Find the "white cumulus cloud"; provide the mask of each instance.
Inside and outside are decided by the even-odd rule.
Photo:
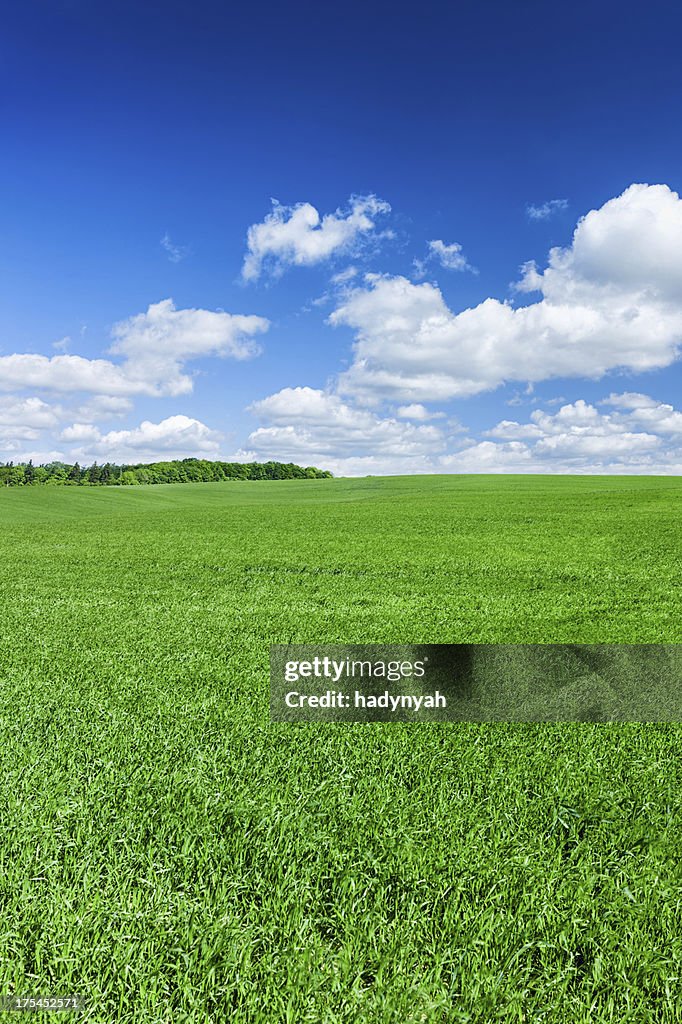
[[[49,357],[31,353],[0,356],[0,390],[38,388],[61,392],[86,392],[116,397],[140,394],[155,396],[176,395],[191,392],[193,385],[192,377],[185,372],[185,363],[201,357],[216,356],[244,360],[257,355],[260,349],[253,338],[268,329],[269,321],[259,316],[233,315],[225,312],[200,309],[177,309],[170,298],[149,306],[147,310],[115,325],[112,332],[114,342],[109,353],[123,357],[121,363],[66,354]]]
[[[348,325],[356,331],[353,364],[338,379],[339,392],[370,404],[386,400],[418,402],[468,396],[495,388],[507,381],[535,382],[558,377],[598,378],[618,368],[641,372],[670,365],[678,357],[682,338],[682,200],[666,186],[635,185],[579,221],[569,248],[552,248],[545,271],[527,263],[519,290],[541,292],[538,300],[520,308],[490,297],[475,307],[456,313],[448,308],[438,287],[428,283],[415,284],[403,277],[366,275],[364,286],[350,290],[330,317],[330,323]]]
[[[241,275],[245,281],[255,281],[266,267],[275,274],[279,274],[288,266],[310,266],[324,261],[336,254],[349,250],[357,240],[374,229],[377,216],[390,212],[390,204],[372,195],[351,197],[348,209],[321,216],[316,208],[309,203],[300,203],[294,206],[284,206],[273,200],[273,209],[262,222],[250,226],[247,235],[247,250]]]
[[[496,443],[488,441],[481,441],[463,448],[461,451],[443,456],[439,459],[437,472],[486,474],[487,473],[515,473],[548,472],[533,461],[531,451],[523,443],[514,441],[503,443]]]
[[[429,255],[438,261],[442,267],[450,270],[459,271],[469,270],[478,273],[469,263],[467,259],[463,253],[461,244],[456,242],[449,244],[444,243],[441,239],[428,241]]]
[[[0,388],[7,390],[37,388],[60,392],[72,392],[83,391],[116,394],[139,393],[155,393],[159,385],[155,382],[134,381],[127,377],[122,367],[103,359],[93,359],[72,355],[63,355],[51,357],[30,353],[20,353],[0,357]]]
[[[45,429],[53,427],[58,423],[59,411],[37,397],[24,398],[8,395],[0,396],[0,425],[12,427],[18,426],[35,429]]]
[[[629,472],[634,473],[675,472],[682,461],[680,442],[682,435],[682,415],[671,406],[642,395],[627,393],[623,395],[614,395],[598,404],[612,407],[614,412],[602,413],[593,405],[582,400],[565,404],[554,415],[538,409],[531,414],[529,424],[503,420],[485,434],[503,443],[495,446],[503,454],[512,442],[534,467],[546,472]]]
[[[198,420],[182,415],[173,415],[157,423],[145,421],[135,428],[113,431],[102,434],[95,426],[83,424],[75,424],[63,431],[62,436],[64,440],[85,442],[80,449],[73,449],[72,456],[82,462],[88,462],[104,457],[109,461],[124,462],[151,461],[155,458],[172,460],[195,456],[210,457],[218,455],[222,435]]]
[[[682,436],[682,412],[675,410],[672,405],[660,402],[646,395],[635,393],[624,393],[619,395],[613,394],[601,402],[602,405],[612,406],[620,411],[621,420],[652,430],[656,434],[668,437]]]
[[[69,442],[78,442],[99,441],[102,436],[98,427],[90,423],[80,423],[76,422],[62,430],[60,434],[60,439]]]
[[[469,271],[478,275],[478,270],[470,264],[464,254],[462,244],[455,242],[447,245],[443,240],[437,239],[428,241],[428,253],[426,259],[414,259],[413,264],[415,269],[413,276],[419,280],[427,274],[427,265],[429,261],[437,261],[442,268],[454,271]]]
[[[353,407],[334,394],[308,387],[284,389],[252,404],[249,409],[268,425],[256,429],[248,438],[248,446],[262,458],[311,463],[340,472],[349,473],[351,465],[356,471],[364,466],[364,472],[394,471],[411,472],[434,453],[444,449],[446,438],[442,430],[434,426],[402,422],[394,417],[380,417],[367,410]]]
[[[59,406],[52,406],[37,397],[22,397],[14,395],[0,395],[0,452],[5,452],[5,458],[17,459],[17,453],[23,453],[27,442],[37,442],[41,440],[44,433],[53,430],[58,424],[63,411]]]
[[[682,469],[682,415],[671,407],[641,394],[614,395],[598,404],[612,406],[615,411],[605,413],[582,399],[563,405],[554,414],[537,408],[526,423],[504,420],[478,438],[458,436],[461,428],[451,430],[405,422],[353,406],[335,394],[311,388],[287,388],[256,403],[250,408],[266,423],[249,436],[250,457],[312,463],[343,476],[419,473],[678,474]]]
[[[438,411],[429,411],[423,404],[417,403],[404,405],[397,408],[396,413],[400,418],[422,421],[444,418],[445,413]]]
[[[94,395],[76,409],[75,414],[78,419],[88,423],[101,418],[120,417],[133,410],[133,402],[128,398],[122,396]]]

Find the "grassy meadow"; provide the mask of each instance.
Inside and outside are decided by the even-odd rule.
[[[92,1001],[84,1021],[147,1024],[583,1024],[679,1022],[682,993],[682,762],[682,726],[649,724],[277,725],[268,722],[268,647],[273,642],[507,642],[653,643],[682,641],[682,481],[675,478],[443,476],[173,485],[123,488],[7,488],[0,490],[0,762],[0,993],[86,996]]]

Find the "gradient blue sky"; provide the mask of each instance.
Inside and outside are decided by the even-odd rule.
[[[682,142],[680,137],[682,9],[678,5],[460,3],[400,9],[389,3],[219,5],[208,3],[28,3],[5,8],[2,38],[2,216],[0,220],[0,460],[150,461],[159,457],[275,458],[322,465],[340,473],[471,471],[610,472],[680,472],[682,435],[678,349],[682,336]],[[305,203],[343,223],[353,208],[372,222],[326,248],[315,226],[292,231],[293,207]],[[243,278],[248,229],[269,217],[272,197],[283,203],[259,272]],[[543,273],[551,247],[562,247],[540,293],[513,289],[529,260]],[[174,319],[168,306],[145,318],[148,308],[172,297],[176,309],[266,318],[269,324],[190,314]],[[512,324],[504,306],[480,312],[487,299],[543,309]],[[120,350],[110,354],[114,325],[124,323]],[[591,211],[581,236],[572,241],[577,222]],[[350,266],[355,276],[331,281]]]

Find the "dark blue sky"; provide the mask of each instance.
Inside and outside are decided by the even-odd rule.
[[[341,300],[310,306],[328,288],[330,275],[351,263],[364,271],[410,277],[432,238],[458,244],[478,273],[449,271],[432,261],[426,274],[454,314],[491,296],[504,301],[522,263],[534,258],[543,269],[550,246],[569,246],[578,217],[618,196],[633,182],[662,183],[679,192],[682,176],[680,130],[682,9],[679,5],[462,3],[403,8],[384,3],[329,5],[317,3],[220,5],[208,3],[27,3],[5,6],[2,37],[2,174],[0,354],[61,352],[106,359],[111,325],[171,296],[177,308],[201,308],[262,316],[272,321],[257,359],[237,361],[201,356],[187,370],[199,373],[192,393],[155,398],[141,393],[124,418],[97,420],[102,433],[182,414],[224,434],[223,455],[243,446],[257,422],[244,407],[285,387],[330,388],[352,359],[353,329],[347,324],[333,329],[324,321]],[[323,214],[347,207],[350,196],[369,194],[391,203],[391,214],[380,219],[384,237],[363,248],[245,284],[239,278],[248,226],[265,220],[272,196],[288,206],[306,201]],[[536,381],[535,397],[597,400],[613,391],[641,391],[671,403],[680,378],[674,368],[621,383],[576,379]],[[519,383],[481,390],[471,397],[450,396],[436,407],[477,433],[512,415],[504,405]],[[526,210],[556,198],[567,202],[545,218],[533,219]],[[35,448],[69,454],[56,429]],[[53,402],[50,389],[28,384],[15,393]],[[182,250],[174,263],[159,242],[164,235]],[[383,392],[376,414],[396,414]]]

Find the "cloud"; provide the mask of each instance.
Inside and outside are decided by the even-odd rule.
[[[373,466],[366,472],[376,472],[378,466],[393,467],[394,471],[410,472],[425,457],[445,448],[446,436],[439,428],[402,422],[392,417],[382,418],[365,409],[357,409],[342,401],[337,395],[307,387],[284,389],[252,404],[249,409],[268,425],[260,427],[250,434],[247,445],[263,458],[312,463],[337,471],[341,467],[348,473],[349,459],[356,466]]]
[[[467,440],[459,443],[469,446],[470,462],[455,453],[446,453],[452,438],[442,428],[402,422],[392,417],[382,417],[344,402],[338,395],[307,387],[285,389],[253,404],[249,409],[271,426],[258,427],[248,438],[251,458],[274,459],[311,464],[331,470],[335,475],[348,476],[466,472],[465,466],[472,464],[474,472],[490,471],[479,466],[491,464],[492,459],[476,457],[477,447]],[[484,456],[488,448],[497,451],[501,446],[487,442],[480,448]],[[525,463],[530,462],[530,455],[525,455]]]
[[[322,262],[339,253],[347,251],[361,238],[374,230],[376,216],[390,212],[390,204],[372,195],[351,197],[348,209],[323,216],[310,203],[300,203],[292,207],[282,205],[273,199],[273,210],[263,221],[249,227],[247,235],[247,251],[242,270],[243,281],[256,281],[265,268],[278,276],[289,266],[310,266]]]
[[[16,451],[11,451],[13,461],[17,463],[26,463],[30,461],[35,465],[47,464],[57,461],[64,461],[66,457],[63,451],[55,449],[30,449],[24,448],[19,451],[18,447]],[[10,449],[6,449],[9,453]]]
[[[58,410],[36,397],[22,398],[10,395],[0,396],[0,425],[11,427],[21,427],[41,430],[54,427],[58,423],[59,415]]]
[[[611,461],[624,455],[628,456],[658,448],[661,443],[660,438],[650,433],[628,430],[625,424],[607,415],[602,415],[591,405],[581,399],[574,403],[563,406],[554,416],[538,410],[531,414],[531,420],[540,428],[542,435],[536,442],[533,450],[535,455],[576,459],[584,458]]]
[[[525,439],[530,438],[534,439],[543,437],[542,429],[534,423],[526,424],[521,424],[516,421],[502,420],[493,428],[484,432],[486,436],[506,441]]]
[[[262,317],[237,315],[200,309],[177,309],[170,298],[149,306],[148,310],[115,325],[112,332],[114,342],[109,353],[124,357],[121,363],[72,355],[45,356],[37,354],[16,354],[0,357],[0,390],[40,388],[61,392],[87,392],[117,397],[138,394],[157,396],[185,394],[192,391],[194,381],[183,371],[187,361],[206,356],[229,357],[238,360],[250,359],[261,351],[253,336],[268,330],[269,322]]]
[[[558,471],[597,472],[653,472],[652,466],[670,465],[681,461],[682,451],[674,444],[667,443],[677,435],[682,436],[682,414],[644,395],[612,396],[599,404],[617,407],[617,411],[605,414],[583,400],[565,404],[553,415],[539,409],[533,412],[527,424],[504,420],[486,432],[487,436],[507,442],[524,442],[527,458],[537,465],[544,465],[546,473],[554,471],[553,463],[558,463]]]
[[[525,424],[505,419],[478,438],[456,436],[462,429],[456,423],[453,430],[402,422],[352,405],[332,393],[305,387],[287,388],[253,404],[250,408],[265,424],[249,435],[247,457],[312,463],[343,476],[429,473],[678,474],[682,469],[682,414],[665,404],[640,394],[613,395],[598,404],[611,406],[615,411],[606,413],[582,399],[564,405],[554,413],[536,409]]]
[[[619,417],[620,421],[650,429],[657,434],[670,437],[682,436],[682,413],[675,410],[672,405],[660,402],[646,395],[635,393],[625,393],[621,394],[613,394],[599,404],[615,407],[620,412]]]
[[[575,231],[572,247],[550,249],[548,269],[540,276],[540,290],[553,302],[565,301],[576,295],[582,300],[591,299],[605,290],[614,293],[623,301],[673,301],[679,306],[682,296],[682,203],[677,193],[665,185],[634,184],[597,210],[593,210],[580,220]]]
[[[4,425],[0,425],[0,450],[7,452],[12,452],[17,450],[24,441],[37,441],[40,437],[40,431],[25,426],[17,425],[10,427]]]
[[[81,448],[73,450],[72,456],[82,462],[90,462],[103,457],[110,461],[125,462],[148,461],[152,458],[171,459],[195,456],[215,457],[219,450],[222,435],[198,420],[182,415],[175,415],[156,423],[144,420],[138,427],[101,434],[97,428],[86,424],[74,424],[61,433],[64,440],[86,442]]]
[[[131,381],[120,367],[106,360],[67,355],[48,357],[37,354],[15,354],[0,357],[0,389],[42,388],[59,392],[82,391],[121,393],[154,393],[155,387],[140,381]]]
[[[119,417],[133,410],[133,402],[128,398],[120,396],[100,395],[95,395],[76,409],[75,415],[80,419],[88,423],[100,418]]]
[[[679,475],[682,470],[682,446],[680,442],[682,414],[642,394],[613,395],[598,404],[616,407],[616,413],[603,414],[594,406],[582,400],[565,404],[553,415],[541,410],[533,411],[528,424],[505,420],[485,433],[490,440],[481,440],[455,453],[438,456],[437,461],[441,471],[476,473],[614,474],[648,474]],[[654,419],[663,426],[662,430],[655,429]],[[645,422],[650,411],[656,414]]]
[[[359,272],[357,268],[352,265],[336,274],[331,277],[331,282],[336,285],[341,285],[346,283],[357,276]]]
[[[436,261],[445,269],[456,271],[469,271],[478,275],[478,270],[470,265],[463,253],[461,244],[455,242],[448,245],[441,240],[430,240],[428,244],[428,254],[425,260],[415,258],[412,263],[415,268],[414,277],[419,280],[427,274],[427,261]]]
[[[444,456],[439,459],[437,472],[486,474],[484,473],[514,473],[547,472],[547,469],[533,463],[532,455],[527,446],[519,442],[511,442],[500,444],[488,441],[482,441],[467,447],[456,453]]]
[[[437,260],[441,266],[449,270],[460,271],[468,270],[478,274],[478,271],[470,265],[463,253],[461,244],[455,242],[447,245],[441,239],[428,241],[429,252],[429,256]]]
[[[160,240],[160,244],[167,254],[170,262],[175,263],[179,263],[189,255],[190,251],[189,247],[180,246],[173,243],[167,232]]]
[[[98,427],[92,424],[82,423],[75,423],[65,429],[59,434],[60,439],[69,442],[99,441],[102,436]]]
[[[397,408],[396,413],[400,418],[423,421],[445,417],[445,413],[441,412],[430,412],[424,405],[417,403],[401,406]]]
[[[184,363],[190,359],[208,356],[229,357],[238,360],[251,359],[261,351],[253,339],[254,335],[266,331],[270,323],[262,317],[237,315],[200,309],[177,310],[169,299],[149,306],[147,311],[115,325],[112,332],[114,343],[109,351],[125,357],[125,373],[131,380],[158,381],[164,393],[174,395],[193,390],[191,379],[182,373]]]
[[[24,398],[12,395],[0,395],[0,451],[13,458],[21,457],[27,442],[35,442],[40,440],[44,431],[52,429],[58,424],[62,410],[58,407],[53,407],[36,397]]]
[[[551,249],[545,272],[527,263],[519,291],[540,291],[540,299],[519,308],[491,297],[473,308],[454,313],[447,306],[439,289],[431,283],[414,284],[403,277],[365,275],[364,286],[349,290],[328,320],[333,325],[348,325],[356,331],[353,365],[338,378],[338,392],[370,405],[386,400],[418,402],[468,396],[496,388],[506,382],[531,382],[564,377],[598,378],[617,368],[640,372],[668,366],[678,357],[682,333],[682,201],[666,186],[634,185],[582,219],[576,228],[571,247]]]
[[[531,220],[542,220],[547,219],[555,213],[568,209],[568,201],[565,199],[553,199],[538,205],[529,204],[526,208],[526,213]]]
[[[621,409],[631,410],[648,409],[655,407],[659,407],[660,403],[649,396],[640,393],[628,392],[618,394],[613,393],[608,397],[600,401],[599,405],[612,406]]]

